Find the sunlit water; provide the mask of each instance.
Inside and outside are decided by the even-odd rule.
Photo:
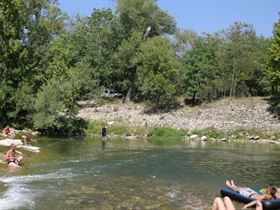
[[[21,150],[25,158],[23,167],[20,171],[12,173],[7,170],[7,165],[1,163],[0,190],[0,209],[44,209],[48,210],[73,209],[90,209],[103,210],[118,209],[122,210],[131,209],[171,209],[202,210],[211,209],[211,204],[215,196],[219,196],[219,191],[226,179],[235,179],[239,185],[246,185],[257,189],[267,183],[279,185],[280,147],[275,145],[220,143],[187,143],[183,145],[165,148],[150,145],[142,141],[109,140],[105,148],[101,147],[100,139],[88,139],[39,139],[35,146],[41,146],[41,152],[36,154]],[[2,152],[7,148],[0,148]]]

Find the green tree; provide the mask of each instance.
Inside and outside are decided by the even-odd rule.
[[[131,35],[134,30],[138,31],[143,33],[143,36],[146,31],[149,26],[150,28],[150,33],[146,36],[150,36],[148,37],[159,35],[164,33],[168,33],[173,34],[176,29],[176,24],[173,17],[172,17],[158,7],[155,0],[119,0],[116,10],[118,15],[121,23],[124,27],[126,36],[127,39]]]
[[[116,11],[120,22],[123,27],[124,31],[124,40],[121,45],[119,50],[117,59],[119,60],[119,70],[122,76],[122,89],[125,93],[124,102],[129,102],[131,99],[135,90],[135,84],[137,77],[136,72],[137,66],[134,60],[139,49],[138,48],[140,44],[142,38],[142,43],[149,38],[167,33],[171,34],[175,32],[176,24],[173,18],[165,12],[160,9],[157,5],[155,0],[136,0],[132,1],[128,0],[119,0]],[[130,55],[124,59],[123,58],[128,54],[124,51],[126,50],[130,51]],[[125,62],[129,64],[125,66]]]
[[[92,72],[91,73],[92,79],[95,80],[100,88],[103,87],[115,89],[120,90],[122,86],[118,85],[121,80],[119,71],[117,71],[118,67],[118,61],[115,55],[123,39],[124,34],[123,29],[118,20],[116,16],[111,9],[94,9],[90,17],[82,18],[78,17],[72,22],[71,26],[70,35],[70,42],[74,47],[73,51],[75,51],[75,58],[76,62],[82,61],[89,64]]]
[[[2,119],[1,123],[22,123],[29,120],[29,113],[33,111],[32,103],[32,99],[42,83],[42,73],[45,69],[42,61],[50,43],[63,27],[64,17],[60,10],[56,6],[56,1],[48,0],[44,1],[34,0],[12,0],[10,1],[0,0],[0,73],[1,79],[0,88],[3,93],[0,93],[1,97],[1,101],[0,114]]]
[[[278,87],[280,83],[280,20],[277,21],[274,26],[273,36],[269,50],[269,64],[267,68],[266,74],[268,79],[271,83],[272,87],[272,92],[274,95],[278,94]]]
[[[35,107],[33,118],[35,128],[43,132],[48,134],[65,135],[73,135],[83,133],[83,129],[86,124],[80,119],[76,117],[78,109],[77,102],[80,99],[85,95],[91,91],[90,89],[95,87],[96,83],[92,79],[90,75],[91,71],[87,64],[82,63],[78,63],[75,67],[69,69],[66,76],[65,74],[63,77],[54,77],[48,80],[46,84],[44,84],[38,93],[36,98],[34,107]]]
[[[248,89],[246,86],[245,81],[254,70],[255,68],[255,62],[254,47],[256,43],[256,37],[255,32],[252,25],[249,24],[236,22],[225,31],[225,35],[228,41],[226,44],[227,53],[224,55],[226,56],[225,61],[228,63],[227,68],[228,66],[227,72],[230,76],[230,80],[229,82],[230,86],[230,90],[229,95],[232,96],[236,96],[244,94],[248,96]]]
[[[193,47],[190,51],[186,53],[183,59],[183,68],[182,72],[183,76],[183,88],[185,93],[192,96],[192,103],[195,104],[195,100],[197,95],[201,96],[206,90],[208,92],[207,87],[211,86],[211,84],[217,75],[216,68],[217,70],[216,63],[216,57],[215,50],[216,52],[215,46],[209,39],[200,37],[201,38],[197,38],[193,45]]]
[[[267,64],[269,60],[269,53],[270,39],[262,36],[258,37],[257,36],[256,44],[255,42],[253,54],[255,63],[253,67],[252,71],[249,72],[248,76],[245,80],[246,87],[247,87],[251,96],[260,96],[269,95],[271,92],[271,84],[266,74],[268,68]]]
[[[198,36],[197,33],[191,30],[186,29],[184,30],[176,30],[175,34],[174,35],[176,40],[174,46],[176,50],[176,53],[179,58],[182,58],[186,52],[186,51],[190,51],[193,47],[194,43]]]
[[[139,87],[144,98],[150,100],[156,108],[170,104],[175,100],[178,92],[179,76],[179,65],[175,57],[175,52],[168,39],[164,37],[154,37],[141,44],[139,52],[137,58],[139,64],[137,67],[137,72],[139,84]]]
[[[138,64],[136,59],[140,44],[142,43],[142,33],[135,31],[134,31],[131,36],[126,40],[124,40],[119,48],[118,53],[116,54],[118,59],[118,63],[120,78],[118,85],[119,84],[123,93],[125,94],[124,101],[125,102],[129,102],[136,88],[136,81],[137,77],[136,72]]]

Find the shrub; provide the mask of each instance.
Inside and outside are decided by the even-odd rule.
[[[148,137],[148,141],[154,144],[162,146],[165,146],[181,143],[186,133],[183,131],[170,128],[162,127],[156,127],[149,132]]]
[[[216,138],[214,139],[222,138],[224,137],[224,133],[221,131],[212,127],[207,128],[202,130],[195,130],[194,129],[193,134],[197,134],[199,136],[206,136],[210,138]]]

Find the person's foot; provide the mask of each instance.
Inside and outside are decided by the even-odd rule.
[[[226,180],[226,185],[227,187],[231,187],[231,184],[229,180]]]

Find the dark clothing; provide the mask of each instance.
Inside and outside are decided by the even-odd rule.
[[[16,163],[16,161],[14,160],[8,160],[7,162],[8,164],[12,162],[12,163]]]
[[[102,130],[102,137],[106,137],[107,133],[106,127],[103,127]]]

